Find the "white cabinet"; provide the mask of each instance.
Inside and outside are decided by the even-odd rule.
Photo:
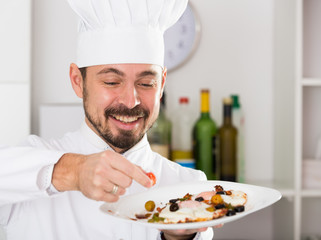
[[[1,70],[0,83],[7,82],[14,83],[29,82],[30,78],[30,64],[31,42],[31,4],[30,0],[12,0],[8,1],[1,1],[0,14],[0,62]]]
[[[31,0],[12,0],[10,1],[2,1],[0,9],[0,64],[1,68],[0,83],[0,107],[1,111],[0,126],[0,144],[9,145],[15,145],[30,133],[30,98],[31,52]]]
[[[0,78],[0,107],[1,111],[0,124],[0,145],[15,145],[30,134],[30,87],[31,65],[31,0],[11,0],[9,1],[1,1],[0,14],[0,67],[1,71]],[[0,239],[6,239],[4,230],[0,227]]]
[[[31,0],[13,0],[11,1],[2,1],[0,9],[0,64],[1,68],[0,83],[0,107],[1,111],[0,126],[0,144],[7,145],[15,145],[30,133],[30,98],[31,52]]]
[[[22,141],[26,136],[30,134],[30,95],[29,84],[25,83],[17,83],[11,84],[7,83],[0,83],[0,106],[2,114],[0,120],[0,144],[7,145],[15,145]]]
[[[274,181],[270,183],[255,183],[276,188],[282,192],[283,198],[277,203],[273,205],[273,239],[305,239],[309,236],[321,236],[321,212],[320,208],[321,198],[321,188],[311,187],[306,187],[306,176],[303,176],[303,167],[309,162],[306,160],[315,160],[318,141],[321,137],[321,14],[321,0],[275,0],[274,25],[274,131]],[[318,176],[321,182],[321,167]]]
[[[295,195],[296,201],[294,210],[295,212],[295,223],[294,227],[295,239],[303,239],[308,236],[321,236],[321,231],[320,227],[321,217],[320,205],[321,201],[321,188],[311,188],[303,184],[308,176],[302,176],[303,166],[307,164],[307,160],[311,159],[320,163],[316,168],[320,169],[319,174],[321,179],[321,160],[314,159],[317,147],[317,143],[321,136],[321,109],[320,105],[321,101],[321,39],[321,0],[297,0],[296,31],[296,70],[295,93],[296,93],[295,104],[295,171],[297,178],[295,181]]]

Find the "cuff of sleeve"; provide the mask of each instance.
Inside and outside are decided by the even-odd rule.
[[[52,181],[52,177],[54,166],[57,163],[64,153],[58,153],[57,156],[54,157],[55,161],[51,162],[50,165],[44,166],[39,172],[37,178],[37,184],[39,189],[43,191],[46,191],[48,195],[51,195],[59,193],[59,191],[55,189],[51,182]]]
[[[53,185],[52,183],[46,190],[49,196],[50,194],[50,196],[53,195],[60,193]]]

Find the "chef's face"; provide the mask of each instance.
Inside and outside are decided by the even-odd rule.
[[[87,124],[102,138],[118,152],[124,152],[140,141],[146,132],[152,125],[155,121],[159,112],[160,102],[165,82],[166,72],[159,65],[141,64],[116,64],[114,65],[103,65],[87,67],[85,80],[82,78],[76,65],[71,65],[71,70],[70,74],[74,90],[78,96],[83,98],[83,100]],[[78,76],[78,80],[73,80],[72,67]]]

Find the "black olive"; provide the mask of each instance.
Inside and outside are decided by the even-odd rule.
[[[235,210],[229,209],[226,214],[226,216],[232,216],[236,214]]]
[[[176,203],[178,200],[178,198],[174,199],[169,200],[170,203]]]
[[[224,190],[222,186],[220,185],[216,185],[215,187],[215,191],[219,192],[217,191],[223,191]]]
[[[243,212],[245,210],[244,206],[240,205],[242,206],[237,206],[234,208],[235,212]]]
[[[215,209],[221,209],[226,207],[225,204],[217,204],[216,206],[215,204]]]
[[[204,198],[203,197],[199,197],[194,200],[200,202],[204,201]]]
[[[173,212],[177,211],[179,208],[178,204],[176,203],[172,203],[170,206],[170,211]]]
[[[216,192],[216,194],[222,195],[226,195],[225,191],[220,191]]]

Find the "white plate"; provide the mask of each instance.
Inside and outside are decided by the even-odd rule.
[[[209,227],[237,220],[251,213],[255,212],[273,204],[281,198],[281,194],[279,191],[269,188],[232,182],[220,181],[195,181],[193,182],[187,182],[179,184],[166,186],[152,189],[145,192],[126,196],[122,198],[116,203],[105,203],[99,208],[105,213],[127,221],[159,229],[195,229],[205,227]],[[248,200],[245,206],[245,211],[232,216],[224,216],[224,217],[208,221],[187,223],[171,224],[149,223],[145,219],[139,220],[131,220],[136,219],[135,214],[146,213],[145,207],[144,206],[146,201],[153,200],[157,206],[163,205],[171,199],[182,197],[187,193],[193,194],[197,194],[203,191],[207,191],[214,190],[214,185],[221,185],[226,190],[240,190],[246,193],[248,197]]]

